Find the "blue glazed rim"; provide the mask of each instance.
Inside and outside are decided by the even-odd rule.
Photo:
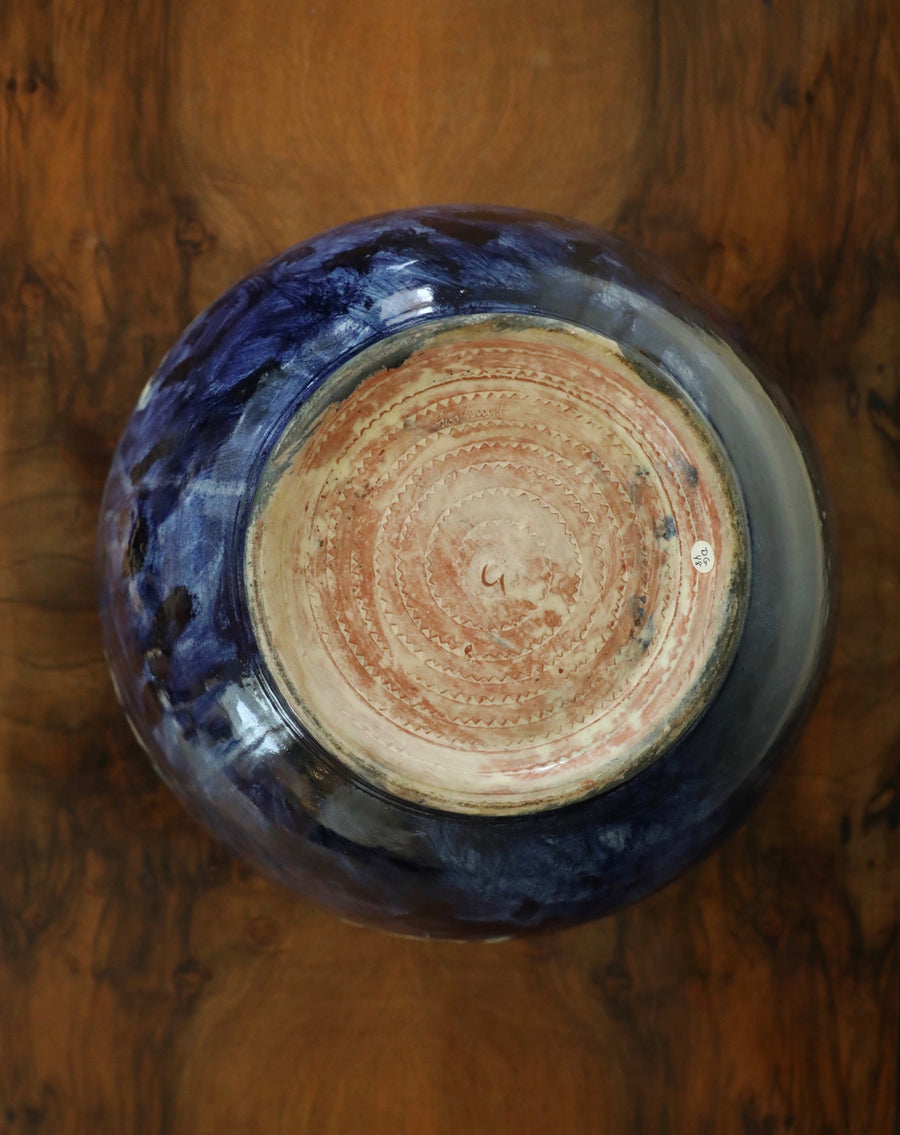
[[[99,534],[104,636],[114,681],[129,719],[159,771],[188,807],[229,845],[281,880],[357,919],[415,933],[486,937],[596,916],[655,889],[700,856],[741,819],[807,712],[827,658],[833,618],[834,560],[822,479],[798,418],[716,313],[642,253],[576,222],[516,210],[458,206],[389,213],[337,228],[276,258],[232,289],[189,327],[149,383],[117,449],[103,501]],[[266,459],[299,406],[350,357],[399,330],[450,316],[489,312],[537,315],[570,322],[614,339],[633,358],[675,383],[716,432],[735,468],[749,520],[752,566],[746,623],[731,670],[709,708],[685,737],[629,781],[553,812],[489,817],[449,813],[398,799],[353,775],[298,728],[259,656],[243,592],[243,539],[256,485]],[[769,443],[778,434],[780,467],[767,471],[759,438]]]

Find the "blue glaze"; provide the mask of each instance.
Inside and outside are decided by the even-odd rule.
[[[229,845],[279,879],[355,919],[422,935],[491,936],[596,916],[654,890],[704,853],[742,818],[807,710],[827,652],[831,617],[831,570],[821,490],[806,444],[791,412],[715,317],[677,293],[640,254],[580,224],[509,210],[434,208],[373,218],[336,229],[283,254],[231,290],[188,328],[147,386],[116,452],[105,492],[99,530],[103,625],[111,669],[125,710],[160,773],[189,808]],[[297,725],[266,672],[246,612],[242,581],[243,535],[261,467],[290,418],[331,373],[364,348],[404,328],[434,319],[486,312],[530,313],[568,320],[615,339],[638,363],[675,381],[715,429],[731,459],[745,502],[752,540],[749,610],[735,662],[712,706],[681,742],[631,780],[596,797],[550,813],[500,818],[448,814],[398,801],[346,771]]]

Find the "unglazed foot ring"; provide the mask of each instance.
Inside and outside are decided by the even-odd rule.
[[[687,400],[631,362],[607,339],[567,324],[534,318],[484,317],[419,329],[352,360],[289,425],[265,468],[255,503],[245,565],[251,615],[266,663],[299,723],[357,773],[405,799],[452,811],[516,813],[562,805],[630,777],[692,725],[714,694],[730,661],[744,610],[747,564],[745,522],[727,461],[711,432]],[[714,570],[699,569],[691,555],[699,545],[714,553]],[[386,354],[404,355],[401,362],[381,367]]]

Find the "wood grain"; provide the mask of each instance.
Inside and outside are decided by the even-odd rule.
[[[0,1075],[0,1132],[407,1132],[890,1133],[896,1123],[900,771],[900,7],[887,0],[824,0],[817,4],[588,0],[445,0],[304,2],[15,0],[0,7]],[[436,201],[487,201],[561,211],[635,238],[711,289],[741,319],[753,344],[780,369],[823,455],[841,531],[845,577],[836,655],[809,729],[749,822],[720,851],[661,893],[612,919],[546,938],[475,947],[398,940],[343,925],[236,864],[201,833],[155,780],[116,706],[99,645],[92,562],[94,521],[111,449],[149,371],[189,319],[258,260],[329,225],[380,209]]]

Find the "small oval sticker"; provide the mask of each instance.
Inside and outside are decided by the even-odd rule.
[[[704,574],[710,572],[714,566],[715,560],[715,555],[712,546],[706,541],[701,541],[694,542],[690,554],[692,563],[697,571]]]

